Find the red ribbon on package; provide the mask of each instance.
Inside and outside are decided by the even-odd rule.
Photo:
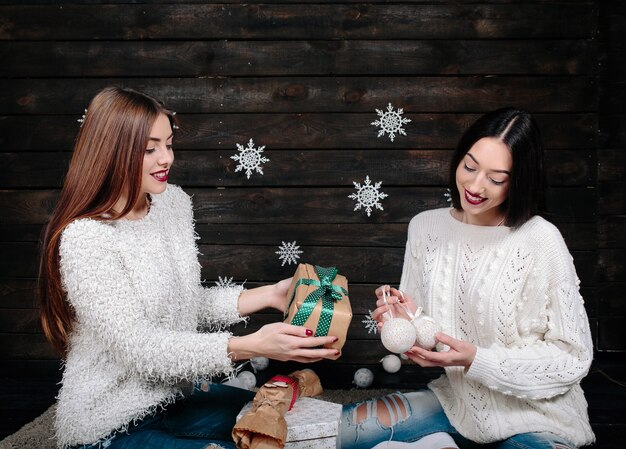
[[[276,375],[270,379],[266,384],[270,384],[274,382],[283,382],[289,385],[293,386],[293,392],[291,401],[289,406],[288,411],[292,409],[297,399],[298,395],[298,382],[295,378],[280,375]]]

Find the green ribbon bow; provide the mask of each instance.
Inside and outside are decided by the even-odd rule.
[[[343,299],[342,293],[347,296],[348,292],[343,287],[331,284],[338,273],[337,268],[333,267],[326,268],[315,265],[315,270],[319,280],[309,279],[299,279],[296,284],[289,305],[293,302],[298,285],[313,285],[319,287],[308,295],[300,308],[292,319],[291,324],[301,326],[305,323],[312,313],[318,301],[322,299],[322,308],[319,321],[316,329],[315,336],[327,336],[332,319],[334,308],[334,302]]]

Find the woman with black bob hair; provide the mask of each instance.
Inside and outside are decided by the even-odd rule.
[[[450,188],[453,207],[421,212],[410,221],[400,289],[385,285],[376,289],[377,307],[371,315],[383,329],[389,311],[394,317],[424,313],[432,318],[441,330],[435,334],[435,347],[412,346],[404,355],[421,367],[441,367],[446,372],[424,389],[408,393],[398,393],[344,407],[339,437],[340,448],[413,449],[475,448],[486,444],[493,449],[518,448],[573,449],[595,441],[587,413],[587,405],[580,383],[591,365],[593,350],[588,321],[573,260],[557,228],[537,214],[543,192],[543,148],[540,130],[528,112],[506,107],[481,116],[462,136],[450,164]]]
[[[459,165],[473,145],[483,138],[500,136],[501,141],[508,147],[511,154],[512,164],[507,200],[502,204],[500,209],[505,216],[505,225],[512,227],[518,227],[537,214],[543,206],[545,181],[544,176],[542,135],[535,120],[529,113],[513,108],[502,108],[486,114],[479,118],[462,136],[453,155],[450,166],[450,176],[449,180],[452,204],[456,210],[462,210],[460,195],[456,182],[456,172]]]

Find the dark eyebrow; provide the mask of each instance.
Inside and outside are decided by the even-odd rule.
[[[149,140],[151,141],[160,142],[161,140],[161,139],[154,137],[150,137]],[[173,134],[174,133],[170,134],[166,140],[168,140],[172,138],[173,136]]]
[[[510,172],[507,170],[501,170],[493,169],[495,170],[490,170],[493,172],[506,174],[510,176]],[[480,165],[473,155],[469,152],[465,154],[470,157],[477,165]]]

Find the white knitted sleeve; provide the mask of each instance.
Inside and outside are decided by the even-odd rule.
[[[533,344],[507,348],[497,345],[486,348],[478,348],[475,359],[467,373],[467,378],[478,381],[495,390],[522,398],[539,399],[549,398],[566,392],[574,385],[578,384],[587,373],[592,361],[593,349],[588,318],[585,309],[583,300],[578,290],[578,281],[572,259],[562,238],[555,227],[556,234],[548,233],[542,242],[544,262],[541,268],[547,274],[543,297],[536,300],[538,312],[544,304],[547,317],[547,329],[540,340]]]
[[[421,243],[418,237],[418,217],[414,217],[411,221],[409,225],[407,240],[401,278],[399,289],[409,295],[413,300],[417,307],[424,307],[423,300],[423,295],[421,281],[420,261],[421,255]]]
[[[227,353],[227,344],[231,334],[226,332],[203,334],[193,331],[171,331],[147,319],[143,303],[139,300],[121,256],[114,246],[116,236],[110,226],[93,220],[76,220],[64,230],[60,245],[61,271],[62,280],[68,299],[75,311],[81,330],[85,330],[110,348],[110,353],[117,361],[142,378],[150,380],[176,381],[182,379],[192,380],[201,377],[207,377],[226,372],[232,372],[232,363]]]

